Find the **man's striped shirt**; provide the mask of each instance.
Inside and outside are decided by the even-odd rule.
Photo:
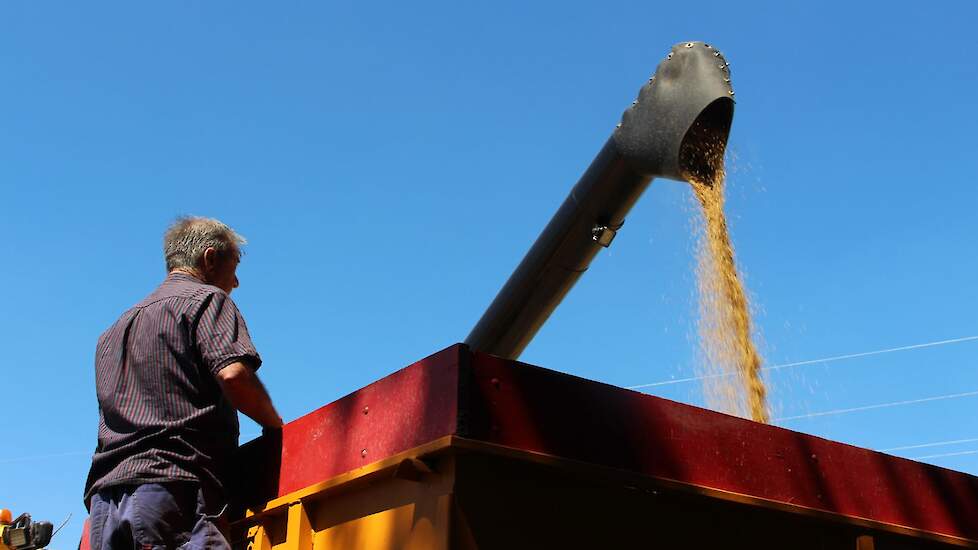
[[[99,338],[95,360],[99,419],[98,442],[85,490],[86,505],[93,493],[110,486],[175,481],[195,481],[222,490],[231,455],[237,446],[239,428],[236,412],[221,390],[215,375],[226,366],[239,360],[257,369],[262,362],[252,343],[244,320],[231,298],[223,290],[176,271],[170,274],[158,289],[125,313]]]

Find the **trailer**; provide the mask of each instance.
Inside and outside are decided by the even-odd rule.
[[[279,439],[261,438],[241,448],[238,503],[242,506],[234,537],[236,546],[255,550],[577,548],[699,548],[829,550],[978,548],[978,477],[731,416],[479,352],[460,343],[413,364],[286,425]]]

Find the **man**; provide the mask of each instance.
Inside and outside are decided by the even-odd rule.
[[[255,372],[261,363],[241,315],[229,295],[238,285],[236,271],[244,239],[226,225],[214,219],[190,217],[178,219],[164,234],[164,251],[168,276],[154,292],[130,309],[99,338],[96,355],[96,382],[100,416],[97,446],[85,490],[85,501],[90,510],[90,542],[92,550],[127,548],[228,548],[225,494],[229,461],[239,438],[236,408],[267,429],[280,429],[282,421]]]

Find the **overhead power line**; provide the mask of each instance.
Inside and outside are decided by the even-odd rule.
[[[962,337],[884,349],[840,355],[768,366],[761,369],[763,371],[771,371],[820,363],[825,363],[863,357],[939,346],[970,341],[978,340],[978,335]],[[737,373],[718,373],[689,377],[636,385],[627,387],[627,389],[638,389],[697,381],[702,380],[733,376]]]
[[[782,417],[774,419],[774,421],[785,421],[843,414],[861,411],[893,407],[934,401],[952,399],[973,396],[978,396],[978,391],[970,391],[961,393],[949,394],[924,398],[861,406],[857,407],[838,409],[798,415]]]
[[[92,455],[91,451],[74,451],[68,452],[35,455],[7,458],[0,458],[0,464],[5,464],[28,461],[41,460],[45,459],[66,457],[73,456]]]
[[[910,459],[915,460],[920,460],[938,458],[956,456],[961,456],[965,455],[978,454],[978,450],[972,450],[968,451],[945,453],[913,457]]]
[[[948,440],[944,441],[921,444],[910,445],[894,447],[881,449],[877,449],[878,452],[888,452],[906,450],[923,448],[941,446],[959,444],[965,443],[978,442],[978,438],[968,438],[964,439]]]
[[[863,352],[828,357],[775,365],[764,367],[763,371],[777,370],[787,368],[897,352],[978,340],[978,335],[963,337]],[[834,410],[777,418],[773,421],[786,421],[833,415],[933,401],[978,395],[978,391],[923,398]],[[91,454],[87,451],[68,452],[5,458],[0,458],[0,464],[6,464],[26,461],[84,455]],[[734,373],[725,373],[691,377],[630,386],[626,389],[637,389],[730,376]],[[880,452],[886,452],[978,441],[978,438],[974,438],[881,449]],[[913,459],[922,459],[978,453],[978,451],[965,451],[958,453],[947,453],[917,457]],[[242,437],[247,437],[252,434],[246,434]]]

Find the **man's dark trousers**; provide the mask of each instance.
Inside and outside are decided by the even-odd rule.
[[[90,540],[91,550],[143,549],[230,549],[226,536],[227,524],[223,509],[211,510],[207,503],[221,500],[208,498],[195,482],[177,482],[163,484],[149,484],[108,487],[92,496],[90,506]]]

